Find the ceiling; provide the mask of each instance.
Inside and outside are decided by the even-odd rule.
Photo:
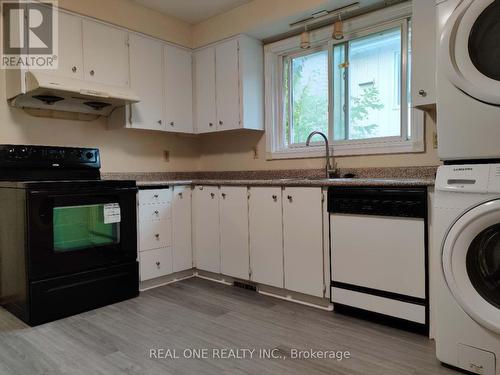
[[[135,2],[164,14],[171,16],[192,24],[196,24],[219,14],[226,12],[241,5],[251,2],[253,0],[134,0]]]

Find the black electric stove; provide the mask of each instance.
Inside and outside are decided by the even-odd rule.
[[[137,296],[138,290],[137,237],[136,220],[136,195],[137,189],[135,181],[106,181],[100,179],[100,155],[98,149],[16,145],[0,145],[0,210],[4,213],[0,217],[0,304],[30,325],[36,325]]]

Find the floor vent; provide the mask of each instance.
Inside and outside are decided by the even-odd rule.
[[[249,284],[242,282],[238,281],[234,281],[233,285],[236,287],[249,290],[256,291],[257,289],[255,285]]]

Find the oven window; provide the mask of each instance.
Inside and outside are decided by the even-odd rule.
[[[55,252],[66,252],[109,245],[118,244],[120,240],[120,224],[118,219],[109,216],[109,204],[97,204],[93,205],[89,205],[58,207],[53,208],[53,246]],[[119,205],[115,204],[119,209]]]
[[[496,224],[484,230],[474,238],[469,248],[466,259],[466,266],[470,281],[478,293],[491,304],[500,308],[500,224]]]
[[[488,77],[495,80],[500,81],[500,1],[494,1],[491,5],[486,8],[477,19],[472,28],[469,38],[469,53],[471,60],[476,68],[483,74]]]

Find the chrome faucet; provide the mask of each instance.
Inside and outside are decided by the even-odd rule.
[[[310,143],[313,136],[318,135],[322,136],[324,140],[325,144],[326,152],[325,158],[326,156],[326,164],[325,169],[326,179],[328,179],[332,176],[334,176],[337,172],[336,168],[337,167],[332,167],[330,157],[330,151],[329,142],[327,136],[323,133],[319,131],[314,131],[309,134],[309,135],[306,141],[306,146],[310,146]],[[335,166],[335,162],[334,161],[334,166]]]

